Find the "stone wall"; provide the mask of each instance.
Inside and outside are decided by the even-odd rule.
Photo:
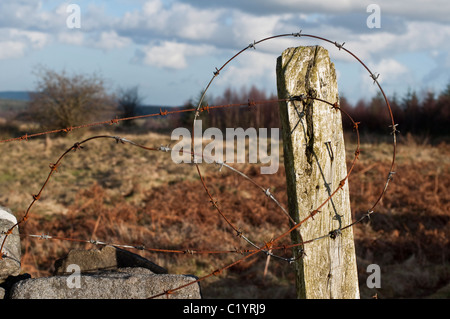
[[[169,274],[166,269],[134,253],[112,246],[104,246],[100,249],[80,250],[72,250],[63,258],[55,261],[55,275],[50,277],[32,278],[29,274],[21,273],[21,246],[18,227],[15,227],[13,233],[7,237],[0,261],[0,299],[145,299],[196,280],[196,276]],[[201,299],[201,289],[199,283],[194,283],[169,295],[164,295],[157,298],[190,299]],[[7,209],[0,207],[0,244],[4,239],[4,234],[18,222],[13,214]]]

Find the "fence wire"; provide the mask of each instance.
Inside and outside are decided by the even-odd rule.
[[[214,197],[210,191],[199,166],[197,162],[193,161],[202,186],[210,202],[219,215],[236,235],[252,247],[251,249],[237,250],[162,249],[154,247],[146,247],[142,245],[132,245],[125,243],[115,243],[91,239],[69,238],[47,234],[20,234],[19,236],[43,240],[52,240],[78,242],[96,245],[112,245],[120,248],[142,250],[151,252],[181,254],[240,254],[242,257],[203,276],[185,285],[159,293],[151,297],[169,296],[178,290],[220,274],[224,271],[259,253],[290,263],[295,261],[295,257],[287,257],[273,252],[284,251],[296,247],[302,247],[306,244],[327,238],[335,239],[344,231],[370,217],[385,194],[395,173],[396,140],[397,128],[388,99],[378,81],[379,74],[374,73],[353,53],[342,44],[319,36],[299,33],[284,34],[268,37],[252,43],[238,52],[223,64],[220,68],[216,68],[211,79],[204,90],[197,106],[193,108],[162,110],[157,113],[115,119],[31,134],[3,140],[0,143],[14,142],[28,140],[35,137],[103,125],[112,125],[120,122],[152,117],[165,116],[179,113],[194,112],[193,131],[200,113],[213,111],[217,109],[226,109],[245,106],[251,107],[276,102],[304,103],[309,100],[315,100],[325,103],[331,108],[339,111],[351,121],[357,142],[352,161],[346,175],[334,190],[329,190],[327,199],[312,211],[302,220],[298,222],[294,221],[287,210],[270,190],[271,186],[261,185],[248,175],[223,161],[210,160],[205,162],[219,166],[219,169],[226,168],[241,178],[245,179],[260,190],[262,195],[270,199],[286,217],[290,224],[290,228],[277,235],[262,245],[257,245],[248,235],[244,233],[227,217],[227,213],[220,208],[219,199]],[[341,225],[325,234],[321,234],[314,238],[304,240],[300,243],[288,245],[278,245],[279,241],[294,231],[299,231],[300,226],[309,220],[314,220],[314,216],[320,213],[322,207],[332,200],[333,196],[340,191],[348,180],[351,173],[360,154],[360,145],[359,122],[355,121],[349,114],[339,107],[338,101],[328,101],[306,95],[282,98],[274,100],[250,101],[241,103],[205,106],[203,102],[208,90],[227,65],[248,49],[256,49],[258,45],[264,42],[282,37],[311,38],[333,44],[339,51],[343,51],[349,54],[366,69],[383,96],[389,114],[393,149],[391,162],[388,175],[377,199],[369,207],[364,215],[357,220],[347,225]],[[50,170],[38,193],[32,196],[32,200],[22,218],[8,230],[2,234],[4,238],[0,247],[0,259],[4,258],[3,251],[8,236],[15,236],[12,231],[32,217],[32,208],[41,197],[51,179],[68,155],[73,152],[82,151],[84,145],[94,140],[105,139],[112,140],[119,144],[124,144],[150,151],[162,152],[167,153],[173,150],[167,146],[153,147],[141,144],[120,136],[104,135],[97,135],[75,143],[62,153],[56,161],[49,166]],[[207,159],[203,154],[195,154],[193,147],[189,153],[192,157]]]

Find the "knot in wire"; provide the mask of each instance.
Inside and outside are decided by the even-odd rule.
[[[249,44],[248,47],[248,48],[252,48],[256,50],[256,41],[254,41],[254,42]]]
[[[292,101],[297,101],[304,102],[306,98],[305,94],[303,93],[299,94],[301,95],[289,96],[289,101],[294,102]]]
[[[170,298],[168,296],[172,294],[174,294],[174,290],[168,290],[163,293],[167,295],[167,298]]]
[[[83,148],[79,142],[77,142],[72,146],[72,150],[75,152],[76,150],[80,150],[83,149]]]
[[[161,146],[157,149],[161,151],[167,152],[171,150],[169,146],[168,145],[166,146]]]
[[[342,44],[340,44],[336,42],[335,43],[334,42],[335,46],[339,48],[340,51],[343,47],[345,43],[344,41]]]
[[[26,132],[26,134],[20,137],[19,140],[22,141],[23,140],[28,141],[28,135]]]
[[[51,238],[51,236],[47,234],[44,234],[44,233],[40,235],[39,238],[39,239],[46,240]]]
[[[329,232],[329,234],[330,238],[334,239],[338,237],[341,233],[341,230],[340,229],[336,229],[334,230]]]
[[[392,180],[393,179],[393,175],[397,173],[394,171],[390,171],[387,178],[388,180]]]
[[[300,30],[300,31],[296,33],[292,33],[292,36],[297,37],[301,37],[302,36],[301,32],[302,34],[302,30]]]
[[[375,212],[371,210],[368,210],[366,214],[363,216],[366,217],[370,220],[370,215]]]
[[[218,206],[218,201],[216,200],[210,200],[210,201],[212,205],[212,207],[217,208]]]
[[[202,106],[201,108],[201,112],[206,111],[208,112],[206,113],[209,113],[209,109],[210,109],[209,105],[205,105],[207,106]]]
[[[392,130],[391,134],[394,135],[398,132],[400,132],[397,128],[398,124],[396,124],[388,126],[392,128]]]
[[[215,164],[220,166],[219,169],[219,171],[221,171],[225,163],[223,161],[217,160]]]
[[[53,171],[58,172],[58,168],[60,164],[58,163],[51,163],[49,166],[52,172]]]
[[[63,129],[63,132],[68,133],[72,131],[73,129],[73,127],[71,126],[68,127]]]
[[[120,142],[123,144],[125,144],[125,143],[124,139],[118,136],[115,136],[113,137],[118,145],[119,141]]]
[[[375,75],[374,73],[371,73],[370,76],[374,81],[373,83],[374,85],[377,81],[380,75],[379,73]]]
[[[321,211],[318,210],[316,209],[314,210],[310,213],[310,217],[314,220],[314,216]]]
[[[267,251],[263,251],[267,254],[265,255],[269,255],[270,253],[271,248],[272,250],[273,244],[273,240],[269,240],[271,241],[265,242],[265,246],[263,246],[269,250]]]
[[[168,111],[166,110],[165,109],[164,113],[160,107],[160,111],[159,115],[164,116],[168,114]]]

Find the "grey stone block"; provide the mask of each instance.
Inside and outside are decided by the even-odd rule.
[[[2,252],[2,259],[0,259],[0,283],[4,281],[7,277],[12,276],[16,276],[20,273],[21,265],[20,261],[21,259],[21,247],[18,227],[15,227],[12,233],[6,239]],[[5,235],[1,235],[6,233],[9,229],[17,223],[16,217],[7,209],[0,206],[0,245],[4,242]]]
[[[57,276],[23,280],[15,284],[10,291],[10,299],[145,299],[161,293],[184,285],[196,280],[194,276],[181,275],[159,274],[154,274],[148,269],[133,267],[135,268],[122,268],[115,271],[109,271],[87,274],[74,274],[67,276]],[[201,299],[200,284],[194,283],[171,294],[157,297],[159,299]]]
[[[166,269],[136,254],[113,246],[105,246],[100,249],[78,250],[71,250],[66,257],[60,259],[55,262],[55,275],[61,275],[73,273],[67,270],[70,265],[77,265],[82,273],[96,272],[100,270],[112,270],[120,268],[133,267],[139,267],[148,269],[157,274],[163,274],[168,273]]]

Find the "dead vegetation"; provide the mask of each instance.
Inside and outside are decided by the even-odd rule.
[[[110,139],[88,143],[83,150],[71,153],[63,162],[34,208],[27,223],[20,229],[21,234],[44,234],[84,240],[96,239],[117,244],[143,245],[148,248],[191,250],[230,250],[251,248],[237,236],[213,208],[200,182],[194,166],[184,164],[176,165],[170,160],[170,153],[151,152],[116,143]],[[395,177],[389,186],[388,192],[369,220],[354,226],[361,295],[362,299],[376,295],[380,298],[402,298],[449,297],[450,267],[449,263],[450,251],[449,237],[450,229],[450,173],[449,168],[450,146],[444,143],[434,146],[418,143],[413,137],[407,137],[399,144]],[[255,243],[262,244],[288,228],[287,218],[260,190],[230,171],[219,171],[216,166],[203,164],[201,168],[207,184],[226,216]],[[0,167],[0,204],[9,208],[20,218],[25,212],[32,199],[31,195],[39,190],[49,171],[48,167],[68,148],[82,137],[70,134],[65,138],[55,138],[49,147],[41,139],[2,144],[2,163]],[[266,255],[257,255],[202,283],[204,298],[295,298],[295,290],[291,266],[272,258],[265,273]],[[375,144],[362,144],[360,158],[349,181],[354,219],[363,215],[379,195],[388,174],[392,148],[390,144],[379,143]],[[50,275],[53,270],[53,261],[75,248],[92,248],[91,244],[23,237],[23,271],[37,277]],[[205,275],[239,258],[240,254],[178,254],[137,251],[143,256],[168,269],[170,273]],[[240,169],[270,190],[283,205],[287,206],[284,166],[275,175],[261,175],[255,165],[239,165]],[[151,133],[126,137],[149,146],[167,145],[171,142],[167,137]],[[374,263],[382,267],[381,289],[367,289],[367,266]],[[352,145],[348,143],[348,154],[353,154]]]

